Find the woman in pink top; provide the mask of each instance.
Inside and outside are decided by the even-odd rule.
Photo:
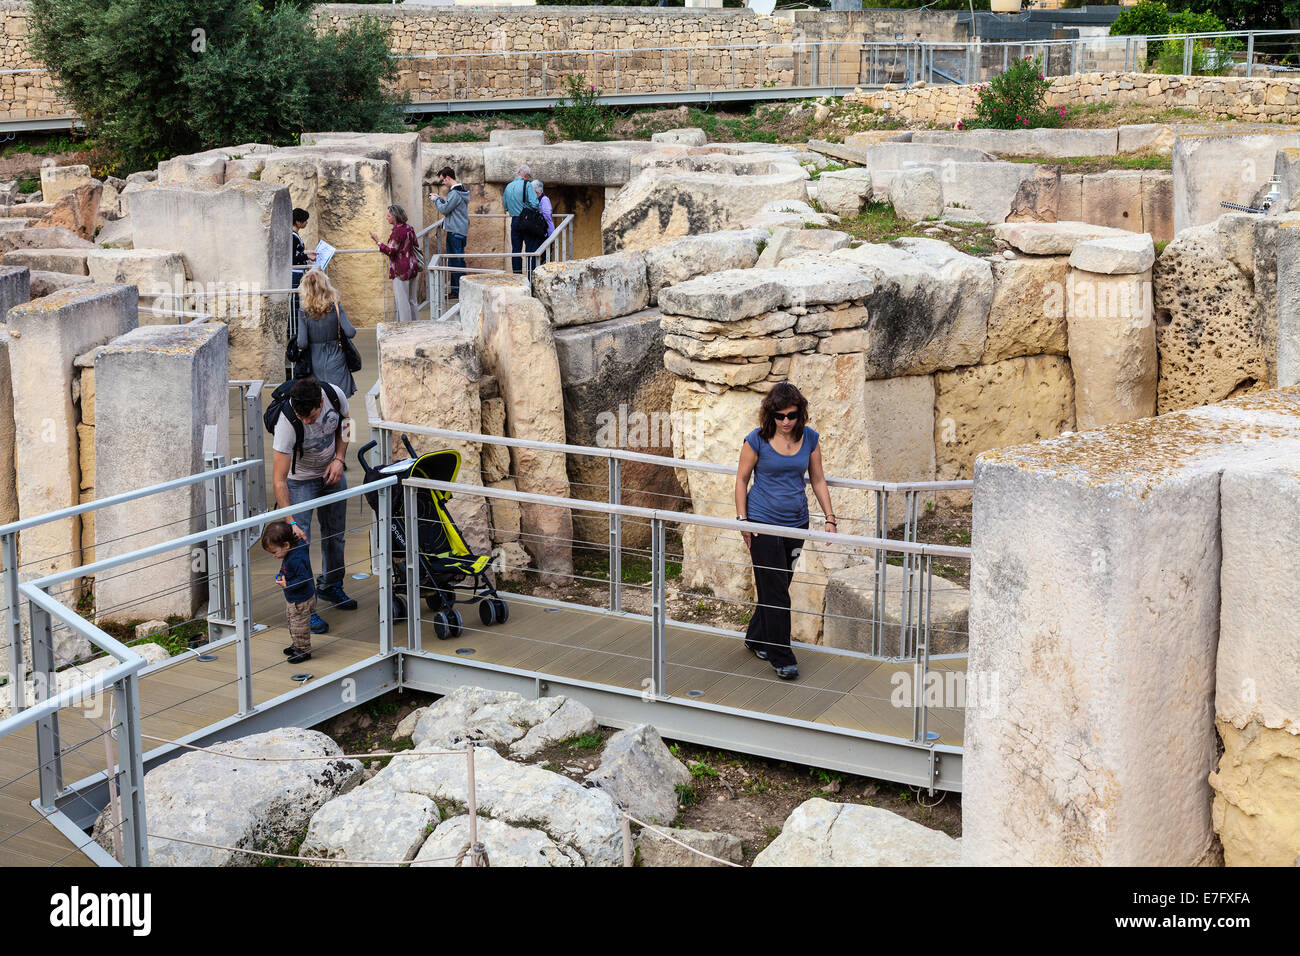
[[[402,206],[396,204],[389,206],[386,219],[392,228],[387,244],[380,241],[372,231],[371,238],[378,244],[379,250],[389,258],[389,275],[392,280],[397,322],[411,322],[417,317],[417,292],[420,267],[418,253],[418,241],[415,231],[408,223],[406,214]]]

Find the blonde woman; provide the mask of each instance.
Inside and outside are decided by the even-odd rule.
[[[298,327],[297,343],[300,355],[310,360],[310,374],[321,382],[334,385],[348,398],[356,392],[356,386],[342,349],[341,338],[352,339],[357,333],[343,310],[338,293],[328,277],[320,269],[312,268],[303,277],[300,287],[301,312]]]

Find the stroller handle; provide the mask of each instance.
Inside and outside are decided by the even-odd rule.
[[[360,448],[357,452],[358,459],[364,469],[368,472],[371,470],[367,457],[368,453],[376,446],[377,441],[373,439]],[[410,457],[413,459],[418,457],[407,435],[403,432],[401,439]]]

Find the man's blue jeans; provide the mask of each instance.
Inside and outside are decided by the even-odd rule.
[[[321,562],[317,582],[318,589],[342,584],[345,567],[346,500],[325,506],[296,513],[294,519],[307,535],[310,544],[312,533],[311,518],[314,511],[318,522],[321,542]],[[288,479],[290,504],[294,505],[347,489],[347,479],[345,473],[340,481],[332,485],[325,485],[323,477],[305,480]]]
[[[453,257],[448,259],[448,266],[452,270],[450,284],[452,297],[458,297],[459,285],[463,273],[459,270],[465,269],[465,261],[463,257],[466,247],[467,237],[463,235],[448,233],[446,237],[446,247],[448,256]]]

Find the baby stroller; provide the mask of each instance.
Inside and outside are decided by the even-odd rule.
[[[481,622],[486,626],[504,623],[509,619],[509,608],[486,575],[491,557],[472,553],[446,507],[450,494],[441,490],[417,489],[418,540],[417,545],[419,591],[431,613],[436,637],[447,640],[461,635],[464,621],[455,604],[477,604]],[[367,483],[395,474],[403,481],[408,477],[455,482],[462,462],[459,452],[449,449],[417,456],[406,435],[401,436],[410,457],[385,466],[371,466],[366,457],[377,443],[370,441],[357,452]],[[393,618],[401,620],[407,616],[405,555],[407,546],[404,493],[399,485],[391,494],[391,548],[393,555]],[[378,491],[364,495],[377,517],[379,513]],[[457,585],[471,592],[469,597],[457,598]]]

